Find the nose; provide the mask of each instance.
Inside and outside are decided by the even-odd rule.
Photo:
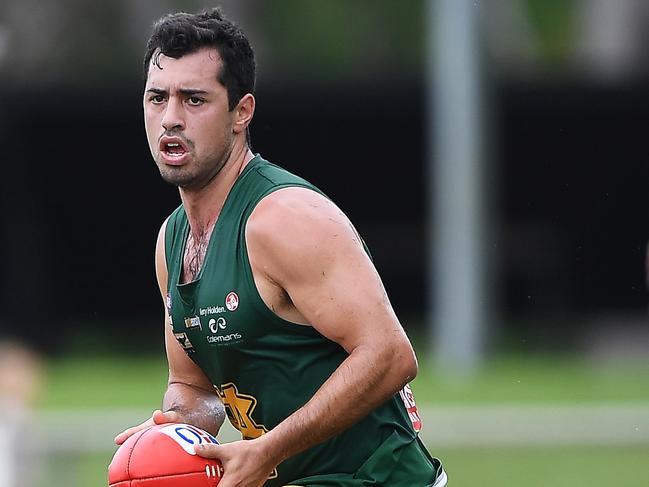
[[[184,129],[185,125],[182,109],[182,103],[177,99],[172,97],[168,102],[161,122],[164,129],[167,131],[174,129]]]

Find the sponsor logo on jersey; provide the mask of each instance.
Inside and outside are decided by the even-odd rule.
[[[399,393],[403,401],[410,420],[415,431],[415,432],[419,432],[422,428],[423,424],[417,408],[414,395],[411,388],[409,384],[406,385]]]
[[[209,321],[209,328],[212,334],[206,336],[206,341],[211,344],[231,344],[239,341],[243,339],[243,335],[237,332],[222,334],[222,331],[227,329],[228,325],[227,321],[224,317],[220,316],[217,318],[211,318]]]
[[[214,318],[210,319],[209,322],[209,327],[211,332],[215,334],[219,332],[219,330],[223,330],[227,327],[227,323],[225,319],[226,318],[220,317],[219,318],[215,320]]]
[[[159,431],[173,439],[178,444],[188,453],[192,455],[196,455],[194,448],[195,445],[206,444],[218,444],[218,441],[210,434],[202,430],[187,424],[174,424],[161,428]]]
[[[206,340],[209,343],[226,343],[240,340],[244,337],[238,333],[232,333],[225,335],[207,336]]]
[[[222,306],[209,306],[205,308],[199,308],[199,314],[200,316],[204,316],[216,314],[220,314],[225,313],[226,309]]]
[[[185,317],[185,324],[186,328],[190,329],[194,328],[198,328],[202,330],[201,322],[199,317],[198,316],[194,316],[192,317]]]
[[[176,339],[181,346],[185,351],[185,352],[190,353],[194,352],[195,350],[186,333],[182,332],[184,333],[174,333],[174,335]]]
[[[232,312],[233,311],[234,311],[238,308],[239,304],[239,299],[238,295],[234,292],[230,292],[226,297],[225,301],[225,305],[228,310]]]
[[[169,324],[173,327],[172,306],[172,301],[171,294],[167,292],[166,297],[166,305],[167,315],[169,319]]]

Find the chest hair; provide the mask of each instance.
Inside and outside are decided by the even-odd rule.
[[[196,280],[203,265],[205,258],[208,246],[214,225],[210,225],[207,229],[203,229],[198,232],[191,231],[188,237],[183,258],[183,282],[186,283]]]

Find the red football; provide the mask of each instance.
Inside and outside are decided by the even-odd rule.
[[[108,481],[110,487],[214,487],[218,485],[222,474],[222,467],[218,461],[201,457],[194,453],[194,445],[208,443],[217,444],[217,440],[207,432],[187,424],[165,424],[150,427],[131,436],[118,448],[109,466]]]

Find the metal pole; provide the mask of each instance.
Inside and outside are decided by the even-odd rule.
[[[485,319],[484,260],[482,250],[483,242],[483,188],[482,167],[483,161],[481,77],[478,49],[478,28],[479,4],[473,0],[428,0],[429,37],[428,42],[428,94],[430,119],[427,133],[429,144],[429,182],[430,248],[429,303],[432,308],[430,318],[432,348],[437,363],[443,370],[468,374],[477,367],[482,356]]]
[[[10,418],[3,416],[0,420],[0,487],[16,487],[15,462],[15,455],[16,451],[15,444],[16,439],[13,428],[10,423]],[[5,412],[0,403],[0,411]]]

